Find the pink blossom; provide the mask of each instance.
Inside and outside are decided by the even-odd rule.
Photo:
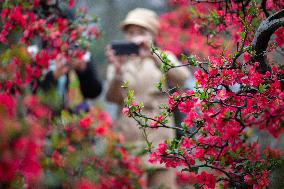
[[[125,115],[129,115],[129,108],[125,107],[122,109],[122,113]]]
[[[223,90],[218,90],[216,97],[218,100],[222,100],[223,101],[227,99],[227,94],[226,89],[221,89]]]

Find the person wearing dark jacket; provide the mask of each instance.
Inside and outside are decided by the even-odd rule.
[[[68,62],[65,57],[59,54],[54,61],[51,61],[49,68],[45,75],[44,79],[42,80],[40,85],[44,92],[47,92],[51,89],[55,89],[57,94],[61,99],[61,109],[66,109],[73,113],[78,113],[82,111],[88,111],[89,107],[86,100],[89,99],[93,99],[99,96],[102,90],[102,86],[100,81],[98,80],[95,68],[94,67],[94,62],[89,51],[83,56],[82,60],[78,59],[73,59]]]

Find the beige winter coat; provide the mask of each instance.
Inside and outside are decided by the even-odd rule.
[[[131,118],[124,116],[121,111],[123,106],[124,99],[126,96],[126,91],[121,88],[123,81],[129,81],[129,89],[134,90],[136,103],[143,102],[145,107],[142,112],[148,116],[153,117],[160,114],[159,106],[164,103],[167,104],[167,96],[159,91],[154,85],[159,82],[162,76],[162,74],[159,68],[159,64],[152,58],[146,58],[144,59],[131,57],[122,65],[122,72],[121,76],[115,75],[114,67],[110,64],[107,70],[107,79],[108,87],[106,95],[106,99],[119,105],[118,119],[114,121],[114,126],[117,131],[123,134],[127,143],[136,148],[143,148],[146,144],[141,131],[135,120]],[[184,82],[190,75],[188,68],[184,67],[180,67],[170,70],[167,74],[167,81],[173,86],[182,86]],[[154,146],[163,141],[174,137],[175,131],[170,129],[158,128],[160,129],[148,129],[149,139],[153,144]],[[180,64],[176,57],[172,54],[169,54],[169,58],[173,64],[178,65]],[[174,123],[171,119],[170,124]]]

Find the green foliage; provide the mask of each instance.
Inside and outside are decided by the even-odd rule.
[[[127,93],[127,101],[126,102],[128,106],[130,106],[134,99],[134,90],[128,90]]]
[[[271,86],[268,84],[260,84],[258,88],[259,92],[261,93],[266,92],[264,91],[268,88],[267,87]]]
[[[192,55],[188,56],[189,55],[182,54],[181,57],[182,62],[183,61],[187,61],[189,65],[194,66],[196,66],[200,64],[200,61],[199,63],[196,57],[197,56]]]
[[[167,72],[172,68],[173,68],[173,66],[171,62],[168,57],[168,56],[165,52],[161,52],[159,56],[161,61],[162,61],[160,69],[161,69],[162,73],[166,73]]]
[[[164,84],[165,86],[166,77],[164,76],[162,76],[159,82],[155,84],[155,87],[160,91],[162,91]]]

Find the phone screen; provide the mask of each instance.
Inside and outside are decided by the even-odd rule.
[[[116,41],[111,43],[112,48],[114,51],[116,55],[138,55],[139,53],[139,46],[134,43],[129,42],[125,41]]]

